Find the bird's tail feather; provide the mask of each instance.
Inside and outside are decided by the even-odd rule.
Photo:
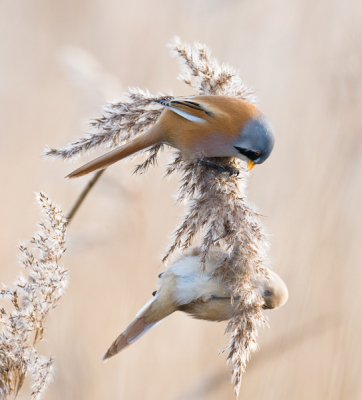
[[[123,333],[119,335],[106,352],[101,358],[102,361],[105,362],[111,357],[117,354],[122,350],[128,346],[136,341],[153,327],[157,325],[160,321],[153,323],[146,323],[145,321],[147,313],[150,311],[154,298],[152,298],[137,314],[135,319],[129,324]]]
[[[161,143],[162,137],[159,126],[156,124],[145,133],[137,137],[133,140],[93,160],[77,169],[68,175],[67,178],[74,178],[82,176],[94,171],[105,168],[114,163],[138,152],[156,144]]]

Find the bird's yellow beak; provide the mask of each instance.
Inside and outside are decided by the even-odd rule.
[[[251,160],[249,160],[247,165],[247,169],[248,171],[252,170],[255,165],[255,163]]]

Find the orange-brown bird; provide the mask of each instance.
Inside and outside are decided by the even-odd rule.
[[[211,250],[207,259],[204,272],[200,271],[200,265],[199,256],[201,252],[200,248],[194,247],[185,252],[164,272],[159,275],[158,290],[153,293],[154,297],[137,313],[136,317],[117,338],[102,357],[103,362],[115,355],[134,342],[163,319],[174,312],[179,310],[189,314],[195,318],[211,321],[222,321],[231,319],[239,302],[235,297],[232,303],[230,290],[226,284],[221,281],[219,277],[212,277],[213,273],[223,262],[227,256],[225,252],[219,249]],[[253,281],[264,301],[263,309],[273,309],[281,306],[288,300],[288,291],[286,285],[276,273],[268,269],[269,280],[261,279]]]
[[[103,169],[116,162],[154,145],[164,143],[179,150],[193,160],[197,160],[207,157],[235,157],[247,161],[249,170],[256,164],[261,164],[269,157],[274,146],[275,136],[271,123],[253,104],[238,98],[216,95],[202,95],[198,96],[180,97],[175,98],[169,97],[154,101],[165,107],[156,124],[145,133],[125,144],[105,154],[77,169],[66,177],[71,178],[79,177],[96,170]]]

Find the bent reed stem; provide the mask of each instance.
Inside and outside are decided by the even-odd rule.
[[[83,190],[80,194],[70,210],[67,214],[66,217],[66,224],[68,227],[71,221],[72,221],[74,216],[83,202],[90,191],[99,179],[105,170],[106,169],[102,169],[102,170],[97,171],[89,181]]]

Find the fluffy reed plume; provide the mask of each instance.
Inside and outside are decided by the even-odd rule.
[[[135,135],[143,132],[155,123],[162,111],[160,107],[154,103],[154,100],[165,97],[165,95],[152,96],[148,91],[144,92],[134,87],[130,92],[125,94],[127,98],[126,102],[119,102],[106,105],[103,109],[103,116],[90,122],[90,133],[84,137],[69,144],[64,149],[58,149],[46,148],[44,152],[45,156],[64,159],[72,159],[86,152],[91,151],[102,145],[108,148],[117,146],[129,140]]]
[[[174,234],[174,241],[163,260],[167,260],[174,251],[179,248],[185,249],[191,246],[197,233],[202,232],[203,236],[201,245],[202,251],[201,261],[204,262],[209,251],[214,245],[227,250],[229,255],[222,266],[217,271],[223,281],[228,284],[234,297],[241,296],[240,304],[233,317],[228,324],[226,333],[230,338],[227,355],[227,362],[232,365],[232,381],[237,395],[240,387],[240,381],[251,352],[257,350],[258,326],[267,323],[261,311],[262,302],[260,296],[251,279],[254,276],[268,276],[267,272],[264,267],[267,266],[267,254],[268,244],[265,233],[258,220],[258,215],[255,211],[247,202],[245,196],[246,170],[240,165],[241,161],[233,159],[212,159],[213,163],[240,169],[239,177],[216,173],[207,167],[187,162],[179,152],[172,164],[168,166],[167,174],[179,171],[183,174],[182,182],[178,197],[178,201],[188,200],[188,207],[181,225]]]
[[[103,109],[103,115],[99,118],[90,121],[90,132],[82,138],[70,143],[63,149],[46,148],[43,155],[55,158],[71,159],[102,146],[107,148],[117,146],[127,141],[133,137],[149,129],[156,121],[162,111],[161,107],[153,101],[170,96],[165,94],[152,95],[147,91],[143,91],[137,88],[131,88],[129,92],[125,94],[127,101],[107,104]],[[233,69],[225,65],[219,66],[217,62],[210,57],[210,52],[204,45],[196,44],[197,53],[195,56],[190,49],[176,38],[170,45],[171,49],[184,63],[186,70],[179,78],[194,89],[199,94],[222,94],[246,99],[251,102],[255,102],[255,97],[252,91],[242,84],[241,79]]]
[[[50,380],[53,360],[39,355],[35,348],[36,344],[43,339],[46,319],[49,313],[57,305],[67,281],[67,272],[59,263],[65,249],[66,220],[61,210],[55,206],[47,196],[40,192],[37,196],[37,200],[46,216],[46,220],[39,223],[39,230],[30,241],[33,250],[24,245],[19,246],[21,253],[20,262],[28,271],[27,279],[21,275],[15,280],[13,290],[6,287],[0,291],[0,296],[11,301],[13,310],[0,309],[0,320],[2,327],[0,335],[0,399],[15,399],[22,385],[27,374],[31,374],[32,382],[31,400],[35,400],[40,398]]]
[[[261,299],[252,281],[251,277],[263,275],[268,276],[266,271],[268,242],[264,231],[259,222],[257,212],[246,202],[245,191],[247,173],[241,161],[229,158],[214,158],[210,162],[240,170],[239,176],[230,176],[226,173],[219,173],[212,169],[185,159],[181,153],[176,151],[174,160],[167,168],[167,176],[177,171],[181,173],[182,177],[178,201],[188,200],[188,207],[182,223],[175,233],[173,243],[164,258],[164,262],[178,249],[186,249],[192,245],[195,237],[199,232],[203,233],[201,261],[204,261],[210,249],[214,246],[222,247],[230,254],[217,272],[230,287],[234,297],[241,297],[240,305],[228,325],[226,333],[229,337],[229,344],[227,350],[227,362],[232,365],[232,380],[237,395],[239,391],[241,377],[251,353],[257,349],[258,326],[266,323],[261,310]],[[163,110],[153,101],[166,95],[153,96],[138,89],[132,89],[127,95],[126,101],[107,105],[103,110],[103,116],[91,122],[92,131],[85,137],[68,145],[63,149],[45,149],[45,155],[64,159],[69,159],[102,145],[112,147],[127,141],[132,137],[141,133],[154,124]],[[212,59],[209,51],[204,45],[196,44],[194,51],[176,39],[170,45],[173,52],[179,59],[183,67],[183,73],[179,78],[192,88],[196,94],[219,94],[241,98],[255,103],[254,93],[244,85],[235,70]],[[149,157],[134,171],[138,173],[145,172],[150,165],[154,164],[162,144],[148,148]]]

